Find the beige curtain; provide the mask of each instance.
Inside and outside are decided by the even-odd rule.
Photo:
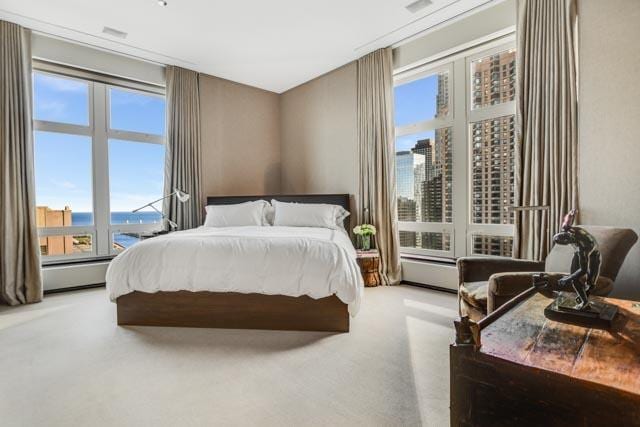
[[[35,215],[35,197],[33,148],[30,31],[12,23],[0,21],[0,294],[3,301],[8,304],[13,305],[37,302],[41,300],[43,291],[40,267],[40,257]]]
[[[542,261],[550,250],[552,236],[557,230],[564,214],[572,208],[578,208],[578,183],[577,179],[578,159],[577,96],[577,49],[576,8],[574,0],[519,0],[517,6],[517,89],[516,197],[518,206],[549,206],[549,212],[537,211],[516,215],[516,233],[514,252],[515,257]]]
[[[165,195],[171,194],[176,188],[187,193],[192,197],[185,203],[179,202],[175,196],[165,199],[163,208],[169,219],[177,223],[180,230],[193,228],[201,225],[203,209],[201,187],[201,152],[200,127],[199,78],[197,72],[173,66],[168,66],[166,72],[167,132],[167,144],[165,174]]]
[[[357,98],[358,106],[359,186],[358,220],[361,223],[371,223],[377,227],[376,243],[381,255],[380,271],[383,282],[388,285],[400,283],[399,246],[397,224],[396,180],[394,150],[393,93],[392,64],[391,49],[386,48],[374,52],[359,59],[357,68],[358,92]]]

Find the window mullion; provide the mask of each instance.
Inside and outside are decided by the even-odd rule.
[[[109,214],[110,210],[109,205],[108,147],[107,124],[108,119],[107,114],[107,106],[106,85],[94,81],[92,95],[93,95],[92,110],[93,144],[94,190],[94,206],[96,231],[97,255],[101,256],[110,255],[111,237],[109,231]]]
[[[452,92],[453,96],[454,121],[453,128],[453,174],[452,178],[453,212],[454,238],[453,242],[454,256],[459,257],[466,255],[466,241],[469,205],[468,207],[468,158],[469,148],[467,142],[468,138],[467,117],[467,91],[466,62],[464,58],[458,58],[454,63]]]

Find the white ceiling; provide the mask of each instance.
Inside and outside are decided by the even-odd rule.
[[[162,7],[152,0],[0,0],[0,18],[49,34],[161,63],[176,65],[279,93],[312,79],[378,48],[390,45],[418,33],[500,0],[433,0],[430,6],[414,14],[404,8],[412,0],[168,0],[168,6]],[[125,40],[101,33],[105,26],[129,33]]]

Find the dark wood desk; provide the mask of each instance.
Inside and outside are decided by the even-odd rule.
[[[459,333],[455,343],[450,348],[451,370],[451,426],[573,426],[640,426],[640,303],[614,299],[604,299],[620,308],[612,331],[598,330],[559,323],[545,319],[543,311],[551,300],[539,294],[529,291],[518,297],[517,301],[476,324],[472,321],[466,341]]]

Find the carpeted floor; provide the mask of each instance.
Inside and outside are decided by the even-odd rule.
[[[215,425],[410,426],[415,425],[448,426],[449,387],[448,346],[454,335],[452,322],[456,314],[456,296],[449,294],[408,286],[367,288],[361,311],[353,321],[349,334],[141,327],[117,327],[115,321],[115,305],[108,301],[104,288],[49,295],[43,303],[15,308],[0,307],[0,424],[7,426],[188,426]]]

